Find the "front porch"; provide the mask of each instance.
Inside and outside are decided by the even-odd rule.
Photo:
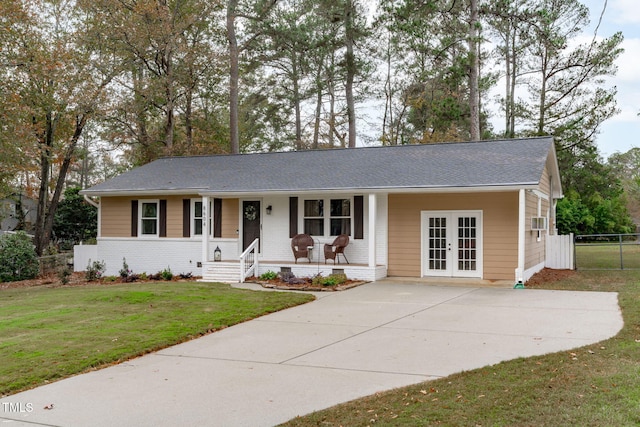
[[[249,276],[259,276],[268,271],[272,271],[278,273],[282,271],[290,271],[298,277],[311,277],[319,274],[326,276],[335,273],[343,273],[350,279],[369,281],[382,280],[388,273],[385,265],[377,265],[373,267],[363,264],[332,263],[300,261],[296,263],[289,261],[257,261],[255,265],[255,270]],[[218,262],[210,261],[203,264],[202,275],[202,281],[209,282],[215,282],[236,283],[245,281],[244,272],[248,269],[242,266],[241,260],[223,260]]]
[[[212,208],[208,209],[210,199],[217,200],[214,195],[202,197],[202,218],[210,218],[203,221],[203,235],[209,236],[201,241],[201,274],[203,281],[242,282],[248,277],[259,276],[268,271],[278,272],[290,271],[298,277],[311,277],[319,274],[326,276],[336,271],[343,272],[350,279],[370,281],[387,277],[386,227],[386,196],[377,194],[328,196],[322,193],[307,194],[301,201],[295,196],[284,194],[247,196],[237,200],[237,204],[227,209],[227,217],[224,209],[212,218],[221,218],[222,224],[216,226],[216,221],[210,221]],[[323,201],[327,211],[322,223],[314,223],[319,229],[305,229],[304,201]],[[311,262],[299,256],[297,264],[291,244],[292,237],[302,232],[311,234],[314,248],[309,252]],[[339,255],[339,262],[334,265],[331,259],[325,264],[324,245],[333,243],[338,235],[343,232],[351,237],[344,253]],[[332,201],[342,201],[341,207],[347,206],[347,215],[337,220],[329,216],[329,207]],[[345,227],[336,229],[336,223]]]

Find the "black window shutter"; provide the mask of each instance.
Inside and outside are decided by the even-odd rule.
[[[167,237],[167,200],[160,200],[159,207],[159,237]]]
[[[137,237],[138,235],[138,200],[132,200],[131,203],[131,237]]]
[[[298,197],[289,197],[289,217],[290,215],[289,222],[289,233],[291,238],[298,234]]]
[[[214,233],[213,237],[219,238],[222,237],[222,199],[214,198],[213,203],[213,207],[214,213],[213,211],[214,228],[213,233]]]
[[[354,196],[354,239],[363,239],[363,217],[364,211],[363,207],[364,203],[363,196]]]
[[[191,216],[190,212],[191,200],[189,199],[183,199],[183,237],[190,237],[190,230]]]

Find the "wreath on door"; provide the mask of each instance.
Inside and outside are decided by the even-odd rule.
[[[257,218],[257,214],[256,207],[253,205],[249,205],[245,207],[244,215],[245,217],[248,221],[253,221]]]

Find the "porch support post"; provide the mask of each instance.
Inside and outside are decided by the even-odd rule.
[[[377,201],[377,197],[375,193],[370,193],[368,197],[368,267],[376,267],[376,221]]]
[[[525,260],[525,227],[526,219],[525,215],[526,207],[526,196],[525,189],[519,189],[518,230],[518,265],[516,271],[516,282],[524,282]]]
[[[209,198],[208,196],[202,196],[202,217],[203,221],[202,228],[202,258],[203,272],[205,263],[209,260],[209,246],[210,226]]]

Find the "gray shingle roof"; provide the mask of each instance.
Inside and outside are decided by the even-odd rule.
[[[84,195],[97,195],[192,190],[209,193],[258,193],[274,191],[297,192],[320,190],[368,190],[464,187],[520,186],[538,184],[553,143],[552,137],[528,138],[529,139],[375,147],[344,149],[209,156],[163,158],[128,172],[83,191]]]

